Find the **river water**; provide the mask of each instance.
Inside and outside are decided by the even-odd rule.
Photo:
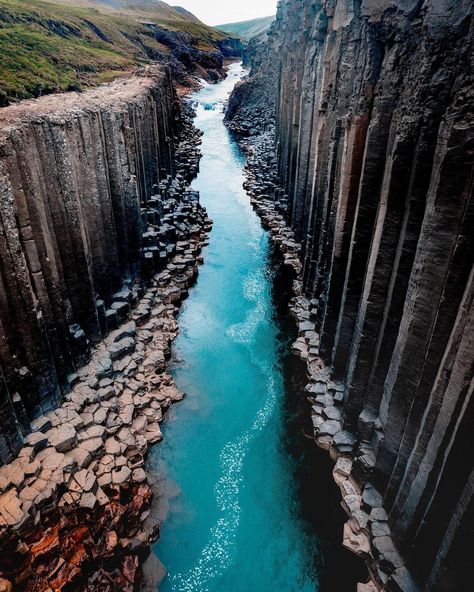
[[[175,343],[171,371],[179,388],[187,394],[184,401],[173,407],[164,425],[164,442],[152,450],[149,466],[158,479],[162,494],[157,501],[163,512],[162,534],[153,550],[168,569],[168,575],[160,586],[160,592],[313,592],[320,589],[318,574],[322,565],[322,545],[311,522],[306,519],[301,500],[301,485],[295,477],[301,470],[302,454],[290,451],[287,432],[288,414],[284,368],[289,342],[279,322],[274,298],[275,268],[270,243],[242,187],[244,158],[223,124],[223,106],[230,92],[244,72],[239,64],[232,64],[226,80],[216,85],[206,85],[192,96],[197,105],[196,126],[204,132],[200,172],[194,184],[214,224],[198,280],[184,304],[179,317],[180,335]]]

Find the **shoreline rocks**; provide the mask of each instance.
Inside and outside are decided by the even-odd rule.
[[[250,196],[251,202],[272,242],[282,258],[283,263],[294,276],[293,287],[294,296],[290,303],[289,311],[298,329],[298,337],[292,346],[292,352],[306,364],[308,380],[305,390],[312,409],[313,437],[318,446],[328,452],[334,463],[333,477],[341,492],[341,505],[348,517],[342,535],[342,543],[344,547],[366,561],[371,579],[369,583],[358,584],[358,592],[374,592],[378,590],[414,592],[419,589],[394,543],[388,521],[388,516],[383,507],[383,497],[369,482],[363,480],[355,470],[354,462],[356,458],[360,461],[359,437],[354,433],[345,429],[343,418],[344,384],[333,379],[333,369],[327,366],[320,355],[320,340],[317,327],[318,300],[310,300],[303,295],[301,248],[286,220],[287,200],[278,183],[274,145],[274,130],[241,141],[241,146],[248,156],[245,173],[246,179],[244,186]],[[366,461],[370,463],[370,450]]]
[[[153,492],[144,465],[148,448],[163,439],[160,426],[170,405],[183,398],[166,369],[173,341],[179,332],[176,317],[181,301],[185,298],[202,262],[201,249],[213,224],[199,203],[199,196],[187,186],[199,167],[199,135],[193,126],[189,106],[183,106],[184,117],[180,145],[177,150],[176,175],[160,185],[160,195],[149,200],[145,212],[149,219],[148,232],[166,232],[166,263],[156,272],[156,262],[150,262],[150,278],[145,289],[125,285],[114,297],[117,327],[91,349],[90,360],[69,377],[70,388],[61,405],[36,418],[15,460],[0,468],[0,582],[6,589],[36,591],[69,588],[89,590],[134,590],[143,580],[142,565],[159,533],[159,524],[150,513]],[[154,217],[155,203],[159,210],[159,224]]]

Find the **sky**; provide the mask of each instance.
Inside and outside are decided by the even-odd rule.
[[[269,16],[276,13],[277,0],[165,0],[172,5],[178,5],[190,11],[207,24],[212,25],[223,24],[251,19],[259,17]]]

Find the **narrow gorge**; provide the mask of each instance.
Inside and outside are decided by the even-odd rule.
[[[100,591],[225,592],[284,590],[288,592],[456,592],[470,589],[474,522],[473,312],[474,46],[472,3],[465,0],[280,0],[276,16],[211,28],[183,8],[149,0],[85,0],[76,8],[67,0],[27,0],[28,6],[0,0],[0,42],[8,42],[0,69],[0,180],[0,592]]]

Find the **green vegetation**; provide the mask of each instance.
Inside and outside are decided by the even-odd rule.
[[[169,54],[170,49],[156,41],[153,31],[153,22],[172,31],[185,32],[190,38],[190,44],[199,49],[215,49],[214,43],[224,38],[224,34],[201,23],[194,17],[176,11],[164,3],[143,1],[139,3],[140,11],[127,7],[127,2],[117,0],[112,8],[107,1],[73,0],[0,0],[0,106],[7,99],[22,99],[62,90],[78,89],[111,79],[119,73]]]
[[[235,37],[236,36],[243,41],[248,41],[255,37],[261,37],[267,33],[271,25],[275,21],[275,16],[268,16],[245,21],[220,25],[216,27],[219,30]]]

